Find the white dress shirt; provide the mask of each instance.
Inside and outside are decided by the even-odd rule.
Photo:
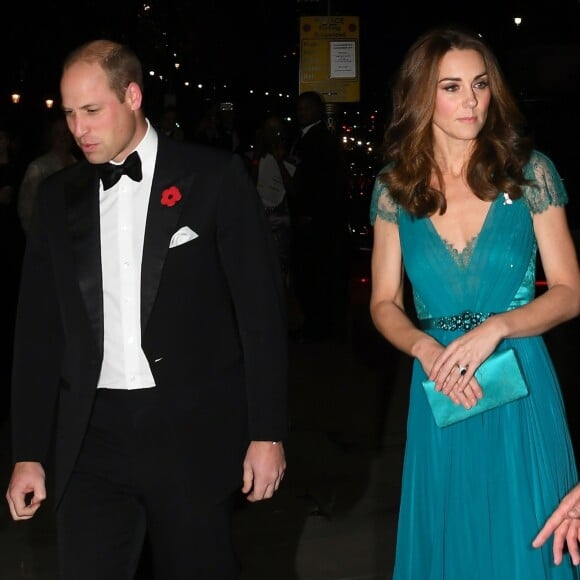
[[[103,286],[104,334],[104,355],[98,387],[114,389],[137,389],[154,387],[155,383],[150,367],[141,346],[140,298],[141,294],[140,281],[146,219],[157,151],[157,134],[148,120],[148,131],[137,148],[142,166],[142,181],[136,182],[124,174],[113,187],[105,191],[100,183],[100,206],[101,254]]]
[[[315,122],[302,128],[301,131],[301,137],[304,137],[309,130],[316,125],[320,124],[323,121],[319,120]]]
[[[256,186],[259,194],[265,207],[271,208],[277,206],[282,202],[286,194],[286,190],[278,163],[276,159],[271,153],[267,153],[264,157],[260,158],[258,168],[258,174]],[[289,174],[293,175],[295,171],[296,167],[292,164],[284,160],[283,162]]]

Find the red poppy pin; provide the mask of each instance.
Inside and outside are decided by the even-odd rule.
[[[176,186],[172,186],[162,191],[161,204],[165,206],[171,207],[181,200],[182,196],[180,191]]]

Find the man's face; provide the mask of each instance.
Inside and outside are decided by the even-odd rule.
[[[317,121],[321,118],[319,109],[317,105],[309,100],[305,99],[303,100],[298,100],[297,105],[297,109],[296,113],[298,122],[301,127],[305,127]]]
[[[125,92],[125,97],[122,103],[111,88],[105,72],[98,64],[79,62],[72,65],[64,71],[60,84],[63,109],[69,129],[82,152],[90,163],[103,163],[111,160],[122,161],[131,153],[144,135],[139,133],[138,120],[141,103],[141,91],[136,83],[131,83]]]

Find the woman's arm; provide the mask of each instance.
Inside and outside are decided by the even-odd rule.
[[[392,344],[401,351],[420,360],[424,368],[428,369],[441,349],[441,345],[427,334],[417,328],[406,313],[403,299],[404,277],[401,248],[397,224],[377,217],[374,226],[374,239],[371,266],[372,289],[370,304],[370,311],[373,322],[378,331]]]

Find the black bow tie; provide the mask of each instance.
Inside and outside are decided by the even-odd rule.
[[[105,163],[97,165],[97,169],[101,180],[102,180],[104,190],[108,189],[117,183],[123,174],[125,174],[135,181],[141,181],[142,177],[141,161],[137,152],[135,151],[129,155],[122,164]]]

